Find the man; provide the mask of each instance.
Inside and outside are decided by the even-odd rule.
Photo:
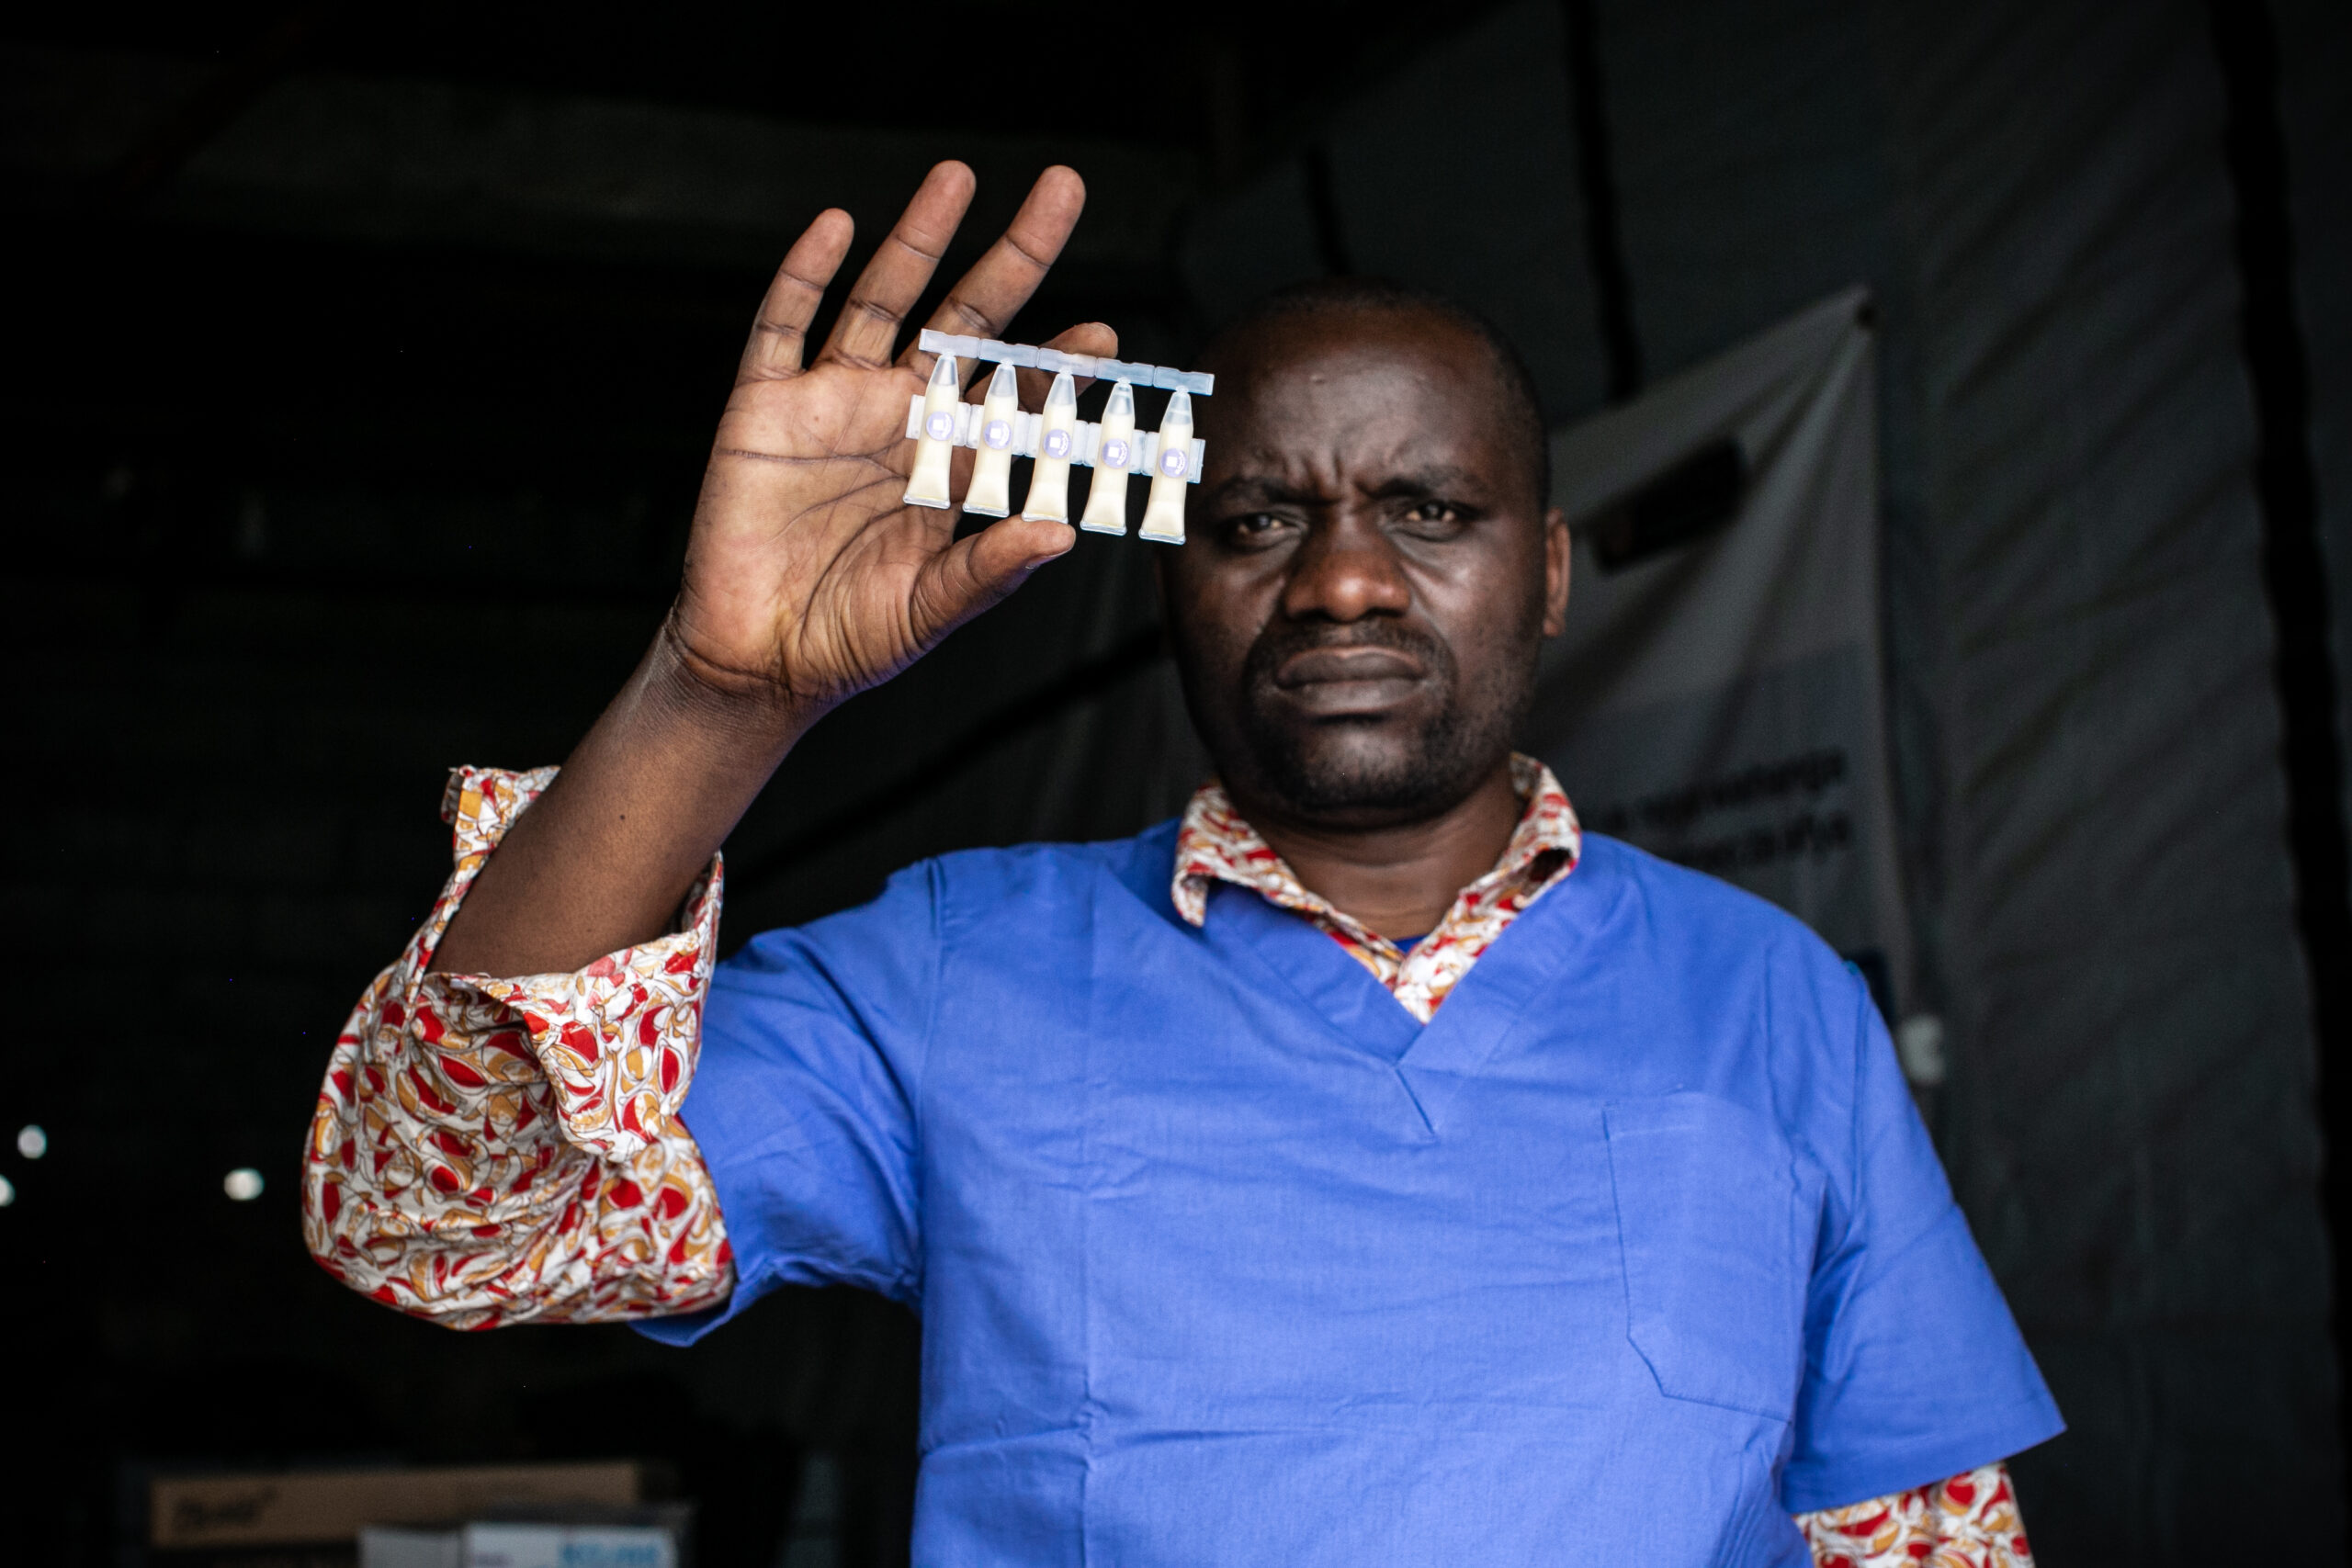
[[[909,870],[865,908],[756,939],[712,976],[720,842],[797,738],[835,704],[891,676],[1073,543],[1063,525],[1009,518],[956,541],[949,514],[901,506],[904,411],[930,362],[892,347],[969,198],[969,173],[947,164],[929,176],[808,364],[801,339],[850,240],[844,214],[823,215],[788,254],[761,314],[714,446],[675,610],[633,679],[558,774],[460,770],[450,791],[459,866],[432,919],[362,1002],[329,1070],[310,1151],[308,1238],[322,1265],[384,1303],[455,1325],[639,1317],[655,1337],[688,1341],[782,1282],[855,1282],[917,1307],[926,1326],[916,1560],[927,1563],[1770,1563],[2028,1560],[1999,1461],[2058,1430],[2058,1417],[1941,1179],[1863,986],[1795,921],[1707,879],[1581,832],[1555,781],[1510,746],[1568,595],[1568,534],[1545,500],[1543,432],[1523,369],[1475,318],[1406,290],[1345,284],[1281,298],[1218,340],[1191,543],[1157,559],[1188,706],[1220,770],[1182,820],[1122,842],[957,854]],[[1076,221],[1081,186],[1057,168],[938,311],[938,325],[1000,337]],[[1110,332],[1090,324],[1053,341],[1072,353],[1114,353]]]

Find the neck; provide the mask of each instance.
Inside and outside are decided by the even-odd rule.
[[[1437,926],[1463,887],[1491,870],[1511,838],[1524,807],[1513,789],[1507,759],[1463,801],[1436,818],[1417,823],[1366,829],[1332,828],[1297,819],[1258,801],[1235,796],[1235,806],[1295,874],[1303,886],[1371,930],[1391,939],[1419,937]]]

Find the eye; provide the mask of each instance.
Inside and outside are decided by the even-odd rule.
[[[1225,525],[1227,536],[1232,544],[1240,548],[1263,548],[1277,543],[1295,526],[1294,521],[1274,513],[1258,512],[1239,515],[1230,519]]]
[[[1449,537],[1461,531],[1470,520],[1468,510],[1449,502],[1432,499],[1415,503],[1399,520],[1402,528],[1417,536],[1430,538]]]

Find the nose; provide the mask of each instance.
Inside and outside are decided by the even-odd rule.
[[[1317,524],[1293,559],[1282,603],[1283,613],[1291,619],[1327,619],[1346,625],[1373,615],[1403,615],[1410,606],[1410,589],[1396,550],[1381,529],[1355,520],[1346,519]]]

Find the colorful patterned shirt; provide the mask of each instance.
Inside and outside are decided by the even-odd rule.
[[[1194,794],[1182,818],[1177,840],[1171,899],[1181,917],[1197,927],[1205,920],[1208,884],[1216,879],[1250,890],[1313,922],[1367,968],[1415,1018],[1426,1023],[1476,960],[1541,893],[1574,868],[1581,845],[1580,828],[1567,798],[1547,769],[1531,758],[1513,756],[1513,786],[1526,807],[1496,866],[1463,890],[1440,923],[1406,951],[1307,889],[1233,807],[1219,784],[1212,781]]]
[[[692,1078],[721,898],[720,865],[688,896],[677,933],[604,957],[578,973],[507,979],[428,972],[434,951],[473,879],[514,818],[547,787],[556,769],[523,773],[465,767],[453,773],[442,811],[455,829],[456,869],[422,928],[362,997],[338,1040],[311,1125],[304,1178],[306,1242],[317,1262],[347,1285],[388,1305],[461,1329],[512,1323],[597,1321],[684,1312],[724,1301],[733,1289],[731,1260],[711,1185],[693,1140],[674,1117]]]
[[[312,1123],[305,1164],[304,1236],[315,1259],[346,1285],[392,1307],[459,1329],[529,1322],[614,1321],[689,1312],[725,1302],[734,1287],[733,1264],[716,1196],[693,1137],[677,1115],[693,1078],[723,889],[722,861],[687,895],[675,932],[604,957],[577,973],[504,978],[430,972],[433,953],[472,881],[513,820],[545,789],[556,772],[454,771],[442,808],[454,831],[456,868],[429,916],[396,962],[368,987],[337,1041]],[[1212,782],[1193,795],[1179,830],[1170,897],[1182,919],[1204,923],[1211,881],[1228,882],[1294,911],[1333,938],[1423,1023],[1517,915],[1577,866],[1582,835],[1570,804],[1548,768],[1515,756],[1511,775],[1525,809],[1496,866],[1463,890],[1438,926],[1406,951],[1307,889]],[[1997,1464],[1900,1495],[1797,1517],[1819,1568],[2028,1568],[2032,1561],[2004,1466]]]

